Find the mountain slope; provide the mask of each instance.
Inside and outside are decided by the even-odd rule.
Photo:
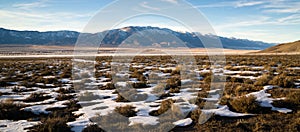
[[[46,45],[71,45],[75,44],[80,33],[79,32],[71,31],[50,31],[46,32],[30,31],[23,31],[9,30],[1,28],[0,29],[0,44],[27,44]]]
[[[124,27],[124,28],[108,30],[94,34],[85,34],[85,36],[89,36],[94,37],[100,34],[105,36],[101,44],[107,46],[118,46],[126,41],[128,43],[134,41],[132,40],[130,41],[127,39],[136,34],[143,32],[148,32],[154,39],[146,41],[141,39],[141,43],[149,43],[149,45],[156,43],[173,44],[174,40],[173,36],[182,42],[183,41],[186,46],[192,48],[203,48],[204,46],[200,39],[196,35],[200,33],[178,32],[166,28],[150,27],[151,26],[144,27],[134,26]],[[0,44],[25,44],[48,45],[74,45],[80,33],[73,31],[51,31],[47,32],[27,31],[23,31],[9,30],[0,28]],[[243,39],[229,38],[223,37],[219,37],[222,43],[224,48],[233,49],[264,49],[273,46],[272,44],[262,42],[258,41],[254,41]],[[202,35],[200,34],[201,38],[209,41],[219,36],[209,35]]]
[[[260,53],[287,53],[296,52],[300,52],[300,40],[297,41],[289,43],[280,44],[266,49],[259,52]]]

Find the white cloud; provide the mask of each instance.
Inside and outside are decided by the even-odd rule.
[[[290,25],[293,24],[299,24],[300,26],[300,14],[292,14],[294,15],[290,15],[286,17],[279,18],[277,21],[278,23],[285,24],[285,23]]]
[[[226,23],[223,23],[215,26],[219,29],[223,29],[234,28],[247,27],[252,26],[263,25],[270,24],[270,19],[272,18],[265,16],[249,16],[246,20],[244,17],[244,20],[238,19],[233,20]]]
[[[158,11],[161,9],[154,7],[148,5],[148,2],[143,2],[139,4],[141,5],[140,6],[147,9]]]
[[[245,7],[259,5],[263,4],[266,2],[260,1],[253,1],[247,2],[243,1],[239,1],[235,3],[235,7]]]
[[[82,30],[84,25],[87,23],[89,18],[93,15],[92,13],[82,14],[71,13],[67,12],[63,12],[45,13],[37,11],[32,11],[28,12],[16,11],[0,10],[0,27],[9,28],[9,29],[26,30],[37,30],[41,31],[58,30],[73,30],[80,31]]]
[[[233,3],[231,2],[222,2],[218,3],[204,5],[198,5],[193,7],[200,8],[213,8],[222,7],[226,7],[233,6]]]
[[[271,9],[265,10],[265,12],[274,13],[295,13],[300,12],[299,6],[298,8],[294,8],[288,7],[290,8],[285,8],[275,9]]]
[[[286,1],[280,0],[276,0],[274,1],[269,1],[268,4],[262,6],[261,9],[264,11],[262,12],[271,13],[300,13],[300,2],[298,1]]]
[[[21,9],[29,10],[33,8],[38,8],[45,7],[49,6],[46,4],[47,0],[41,0],[39,1],[38,1],[30,3],[20,3],[12,5],[12,7],[18,8]]]
[[[162,1],[171,3],[172,4],[178,4],[178,1],[176,0],[162,0]]]
[[[237,1],[223,2],[216,3],[212,4],[202,5],[195,6],[197,7],[204,8],[210,8],[225,7],[232,7],[237,8],[246,7],[260,5],[267,3],[264,1],[249,1],[239,0],[241,1]]]

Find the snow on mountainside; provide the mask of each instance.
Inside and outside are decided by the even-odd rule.
[[[172,29],[154,27],[148,26],[144,27],[134,26],[124,27],[124,28],[108,30],[94,34],[85,33],[86,37],[90,37],[101,34],[106,36],[101,43],[106,46],[117,46],[121,44],[121,43],[125,41],[133,35],[141,33],[146,32],[152,36],[155,39],[150,42],[148,41],[149,44],[145,41],[141,41],[141,43],[146,43],[145,45],[149,45],[156,43],[174,43],[174,40],[169,36],[174,36],[184,43],[187,47],[194,48],[201,48],[205,47],[201,41],[196,35],[200,35],[201,39],[205,39],[208,42],[219,36],[209,35],[201,35],[200,33],[188,32],[179,32],[171,30]],[[73,45],[75,44],[80,33],[73,31],[50,31],[46,32],[30,31],[23,31],[9,30],[0,28],[0,44],[25,44],[48,45]],[[219,37],[222,43],[224,48],[233,49],[264,49],[275,45],[267,43],[258,41],[254,41],[242,39]],[[169,42],[161,42],[164,40],[169,37]]]

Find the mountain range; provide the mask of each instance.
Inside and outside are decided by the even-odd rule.
[[[197,36],[199,34],[201,39],[210,40],[214,40],[217,36],[222,41],[223,48],[232,49],[262,50],[272,46],[274,46],[274,44],[259,41],[255,41],[244,39],[230,38],[212,35],[203,35],[199,33],[191,32],[180,32],[165,28],[146,26],[142,27],[138,26],[130,26],[122,28],[109,30],[93,34],[89,33],[83,33],[87,36],[93,36],[101,34],[105,36],[101,43],[102,45],[109,46],[118,46],[126,41],[127,43],[131,42],[135,42],[135,40],[128,40],[130,37],[143,32],[149,33],[155,40],[147,41],[143,39],[140,39],[141,43],[150,43],[147,45],[160,44],[174,44],[176,43],[172,37],[177,38],[187,46],[191,48],[201,48],[205,47],[201,41]],[[0,28],[0,44],[21,44],[44,45],[74,45],[76,42],[81,32],[71,31],[49,31],[45,32],[33,31],[23,31],[11,30]]]

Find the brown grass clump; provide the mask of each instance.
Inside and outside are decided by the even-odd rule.
[[[131,102],[122,96],[123,95],[118,94],[117,99],[116,97],[116,102]]]
[[[34,129],[33,131],[36,132],[71,132],[71,128],[65,123],[67,123],[67,119],[63,117],[54,117],[52,118],[47,118],[43,120],[42,119],[42,124],[41,124]]]
[[[294,83],[294,78],[290,76],[288,76],[285,74],[281,74],[277,76],[275,76],[271,81],[270,79],[270,84],[280,86],[278,87],[291,88],[295,86]]]
[[[146,94],[140,94],[134,89],[119,89],[118,94],[118,98],[117,96],[116,102],[128,102],[132,101],[133,102],[146,100],[148,97],[148,95]]]
[[[171,77],[173,78],[169,78],[167,81],[166,89],[168,90],[168,89],[172,88],[176,88],[181,86],[181,82],[180,78],[176,77]]]
[[[271,75],[265,74],[263,75],[259,78],[257,80],[254,84],[254,85],[259,86],[264,86],[269,84],[269,82],[273,77]]]
[[[195,122],[198,123],[199,118],[202,112],[201,113],[201,109],[197,108],[199,109],[196,109],[192,111],[190,117],[191,115],[191,119]]]
[[[107,83],[105,86],[100,88],[102,90],[111,90],[116,89],[114,84],[112,83]]]
[[[131,117],[136,116],[136,112],[137,113],[134,109],[136,108],[130,105],[127,105],[125,106],[116,107],[114,111],[126,117]]]
[[[131,83],[132,87],[135,88],[147,88],[148,87],[146,82],[134,82],[136,83]]]
[[[60,88],[56,91],[55,92],[63,94],[74,93],[75,93],[75,90],[72,88]]]
[[[260,112],[261,108],[260,103],[256,101],[256,97],[252,95],[248,96],[244,96],[238,97],[234,99],[231,100],[230,103],[231,108],[235,111],[243,113],[256,113]]]
[[[151,111],[149,114],[153,116],[158,116],[164,113],[169,110],[172,106],[174,102],[172,99],[170,99],[162,101],[159,109],[154,111]]]
[[[31,131],[34,132],[39,132],[43,131],[48,132],[58,132],[62,131],[67,132],[71,132],[71,127],[67,125],[67,122],[76,121],[74,120],[80,116],[81,115],[75,115],[74,116],[72,112],[76,111],[81,107],[78,103],[77,105],[77,101],[73,100],[68,100],[70,101],[66,103],[63,105],[67,105],[67,107],[62,109],[52,109],[50,114],[41,118],[41,123],[37,125],[32,127]]]
[[[74,97],[74,95],[73,95],[59,94],[55,99],[59,101],[68,100],[75,98]]]
[[[47,99],[50,99],[52,97],[50,96],[44,96],[43,93],[32,93],[31,95],[24,100],[24,102],[36,102],[43,101]]]
[[[20,109],[26,107],[26,105],[19,103],[14,103],[13,100],[8,100],[10,99],[6,100],[0,101],[0,119],[17,120],[22,120],[30,118],[35,116],[36,115],[31,112],[25,111]]]
[[[136,78],[140,81],[145,82],[146,81],[146,77],[143,75],[143,71],[135,69],[134,71],[130,76],[130,78]]]
[[[294,111],[298,111],[300,108],[300,91],[293,91],[295,92],[290,92],[290,93],[286,95],[286,99],[282,100],[277,100],[273,101],[272,105],[276,107],[287,108],[292,109]]]

